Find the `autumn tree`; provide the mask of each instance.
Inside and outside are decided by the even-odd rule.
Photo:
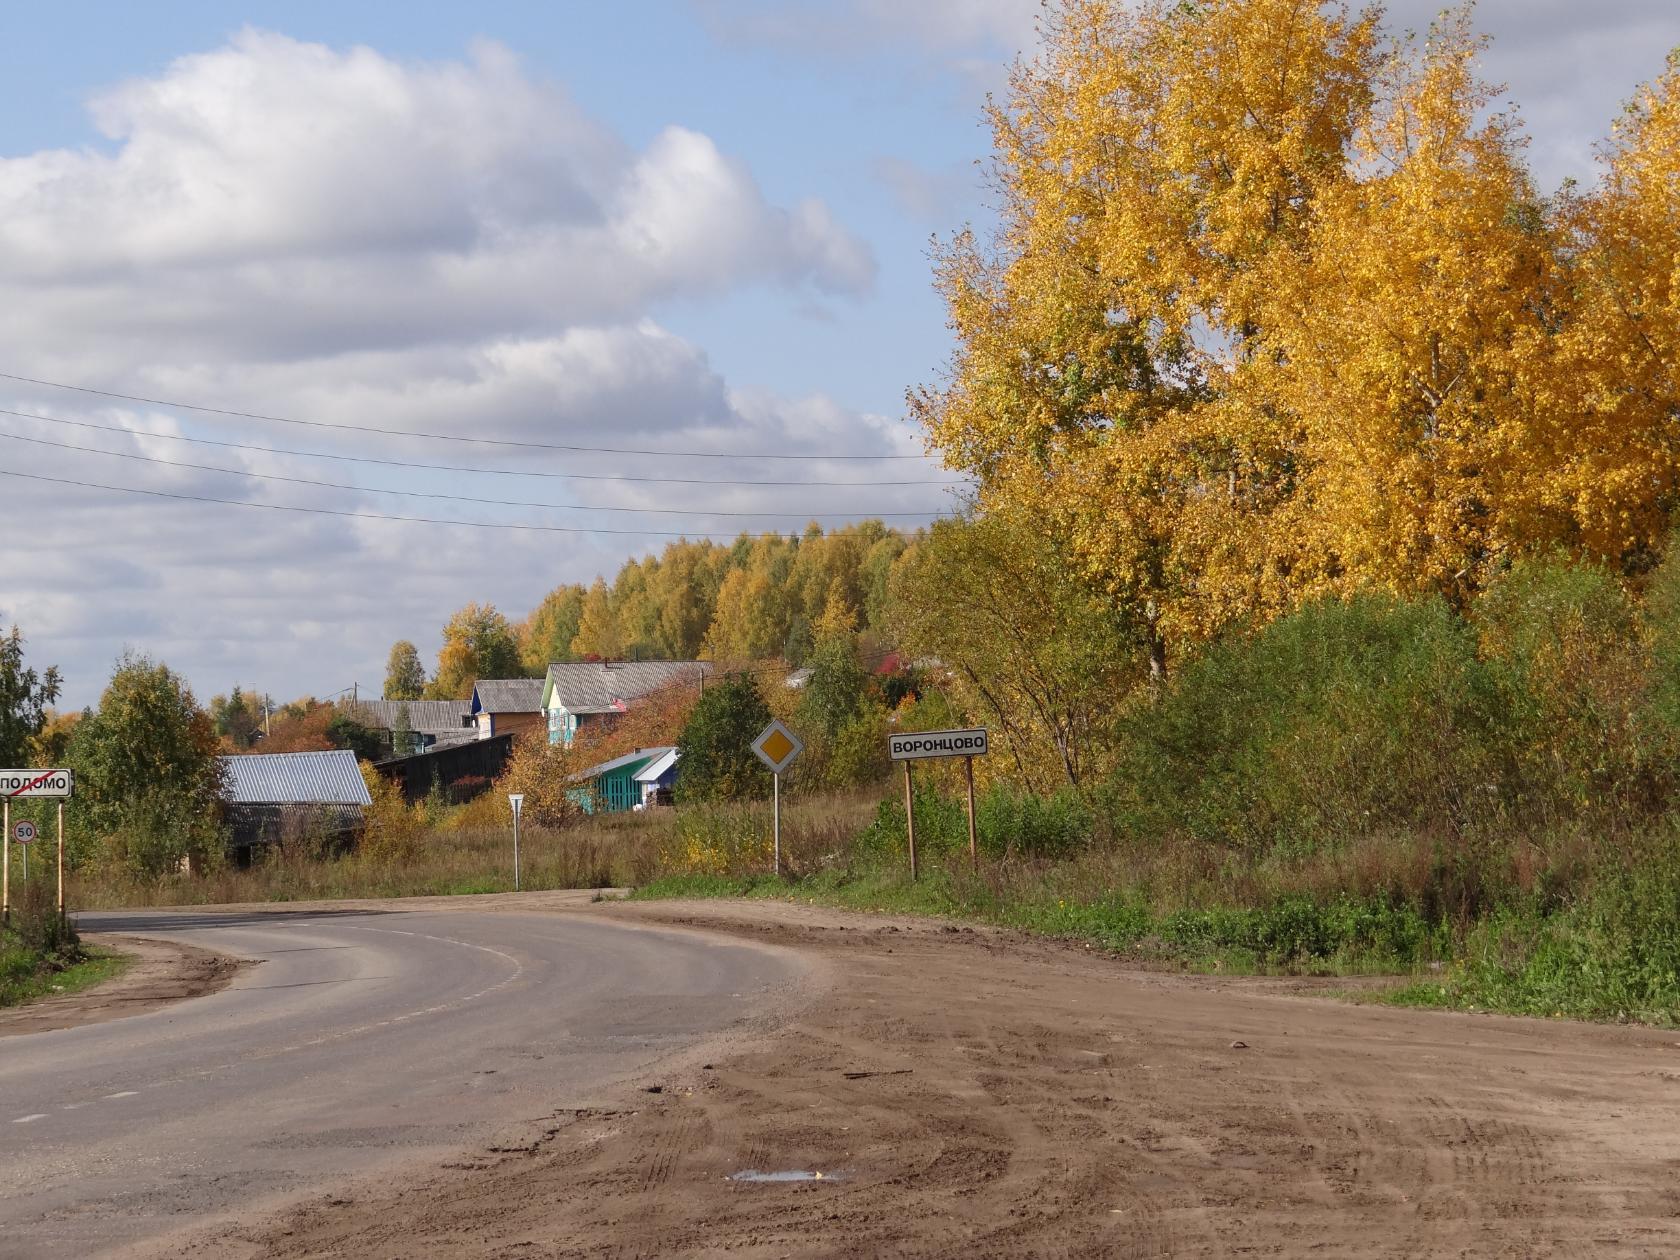
[[[427,690],[427,697],[437,699],[468,699],[479,678],[507,678],[523,676],[518,640],[508,619],[491,604],[470,603],[454,614],[445,626],[436,672]]]
[[[938,521],[922,544],[907,553],[893,574],[890,617],[906,650],[937,659],[955,699],[971,718],[994,729],[1016,779],[1041,791],[1063,783],[1080,788],[1105,769],[1114,719],[1124,699],[1148,670],[1149,628],[1139,616],[1127,617],[1083,582],[1039,522],[999,512],[975,519]]]
[[[399,640],[392,646],[389,656],[383,691],[383,698],[393,700],[417,700],[423,697],[427,683],[425,672],[416,647],[410,640]]]
[[[0,637],[0,762],[9,767],[29,766],[32,744],[45,727],[49,705],[57,699],[61,690],[61,681],[57,667],[48,667],[44,675],[24,666],[23,639],[20,628],[15,625]]]
[[[208,709],[215,732],[231,750],[239,751],[250,748],[264,728],[264,717],[261,698],[253,694],[244,693],[236,684],[229,694],[213,696]]]
[[[585,591],[579,584],[561,585],[549,592],[520,627],[518,632],[521,660],[527,675],[536,676],[544,674],[549,663],[573,660],[573,643],[577,636],[583,611]]]
[[[224,784],[218,744],[209,714],[199,707],[188,684],[165,665],[140,655],[123,655],[94,713],[77,724],[67,757],[77,774],[77,814],[109,845],[112,856],[137,874],[153,877],[173,870],[184,857],[198,869],[220,857],[217,819]]]
[[[608,660],[617,659],[622,655],[622,641],[618,628],[612,593],[604,579],[598,577],[585,594],[581,606],[578,630],[571,645],[572,654],[575,658]]]
[[[1637,570],[1659,544],[1674,484],[1675,70],[1639,96],[1609,150],[1604,187],[1587,196],[1540,197],[1523,162],[1521,130],[1474,74],[1481,47],[1464,9],[1447,13],[1423,39],[1388,40],[1375,11],[1283,0],[1066,0],[1050,11],[1043,57],[1017,67],[1008,97],[991,112],[1002,225],[995,247],[960,234],[941,255],[939,277],[960,342],[948,385],[914,394],[912,404],[947,463],[976,477],[981,510],[1022,512],[1046,524],[1085,578],[1144,627],[1153,672],[1229,623],[1268,615],[1321,591],[1441,592],[1459,609],[1522,556],[1558,548]]]

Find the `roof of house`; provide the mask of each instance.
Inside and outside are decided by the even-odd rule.
[[[672,747],[665,750],[663,754],[637,772],[633,777],[638,782],[653,782],[664,776],[676,763],[680,756],[679,749]]]
[[[493,714],[512,713],[536,713],[541,710],[546,679],[481,679],[475,685],[470,711],[475,714],[482,712]]]
[[[569,782],[580,782],[596,778],[624,767],[662,757],[676,751],[668,745],[640,749],[580,771],[570,777]]]
[[[228,756],[220,758],[225,770],[225,800],[234,805],[289,805],[294,804],[371,805],[371,798],[353,752],[346,750]]]
[[[414,732],[436,734],[461,730],[472,714],[471,701],[447,700],[380,700],[363,700],[350,706],[358,719],[375,728],[389,730],[396,729],[400,709],[407,707],[409,729]]]
[[[710,662],[682,661],[642,661],[638,662],[571,662],[550,664],[544,684],[540,704],[543,709],[562,707],[574,714],[610,713],[621,706],[614,702],[632,700],[684,679],[695,681],[714,672],[716,667]]]

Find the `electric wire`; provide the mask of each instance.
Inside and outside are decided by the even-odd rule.
[[[12,469],[0,469],[0,476],[71,487],[189,502],[251,508],[269,511],[328,516],[384,522],[438,525],[486,530],[587,535],[621,535],[643,537],[651,536],[693,539],[725,532],[713,530],[672,531],[668,530],[603,528],[522,523],[490,522],[462,519],[409,516],[283,504],[275,504],[109,484],[23,472]],[[763,531],[750,537],[789,540],[801,538],[803,534]]]
[[[655,508],[558,503],[499,499],[444,493],[371,487],[210,465],[65,443],[0,431],[0,439],[71,451],[100,455],[142,463],[321,488],[493,506],[533,508],[561,511],[710,517],[783,519],[808,515],[800,511],[748,511],[705,508]],[[848,510],[843,515],[865,519],[917,519],[939,515],[938,510],[920,511],[863,512]]]
[[[177,410],[313,428],[478,445],[537,450],[659,457],[801,461],[889,461],[926,459],[927,455],[886,454],[882,455],[769,453],[739,454],[730,452],[610,447],[471,436],[302,419],[159,399],[0,372],[0,379]]]
[[[551,470],[507,469],[442,464],[267,446],[139,430],[10,409],[0,408],[0,415],[89,430],[265,454],[474,475],[530,477],[548,479],[649,484],[834,488],[853,488],[883,486],[927,486],[960,487],[965,483],[943,479],[873,479],[857,481],[656,477],[643,475],[563,472]]]

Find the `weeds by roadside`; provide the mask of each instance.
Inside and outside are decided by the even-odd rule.
[[[105,978],[119,966],[118,958],[84,948],[73,923],[60,918],[56,909],[54,893],[45,879],[24,882],[9,925],[0,931],[0,1007],[15,1005],[53,992],[70,991]]]

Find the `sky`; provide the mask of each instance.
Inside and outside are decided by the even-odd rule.
[[[931,279],[930,240],[986,218],[984,99],[1037,40],[1035,0],[655,0],[623,4],[173,0],[165,6],[70,0],[9,12],[0,44],[0,475],[0,492],[0,624],[22,626],[29,663],[63,670],[66,706],[93,704],[125,649],[169,662],[204,700],[237,684],[278,697],[378,691],[391,642],[408,637],[431,660],[448,613],[474,599],[521,618],[554,585],[606,575],[678,534],[724,537],[881,515],[909,527],[954,507],[953,490],[905,417],[905,390],[938,379],[952,345]],[[1483,0],[1476,24],[1493,38],[1483,68],[1520,105],[1541,184],[1594,177],[1593,148],[1637,83],[1656,77],[1680,33],[1674,0]],[[1391,26],[1426,27],[1437,5],[1394,0]],[[514,530],[390,520],[393,515],[542,528]]]

